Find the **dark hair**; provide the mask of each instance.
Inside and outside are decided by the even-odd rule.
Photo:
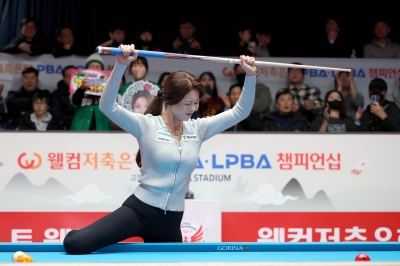
[[[36,22],[34,18],[30,17],[29,17],[22,19],[20,25],[21,30],[25,25],[31,22],[35,22],[34,23],[36,27]]]
[[[285,95],[291,94],[289,95],[291,95],[293,100],[294,100],[294,97],[292,93],[287,89],[283,89],[283,90],[278,91],[275,96],[275,102],[277,102],[279,100],[280,96]]]
[[[40,76],[39,75],[39,73],[35,68],[31,67],[29,67],[25,68],[22,72],[22,76],[24,76],[26,74],[31,73],[35,73],[36,77]]]
[[[204,75],[209,75],[214,82],[214,90],[212,92],[212,97],[218,97],[218,91],[215,77],[212,72],[204,72],[199,76],[199,80],[201,80]]]
[[[231,85],[229,88],[228,92],[226,94],[228,97],[230,95],[232,90],[234,89],[232,88],[239,87],[242,92],[242,85],[238,83],[235,84]]]
[[[324,109],[328,102],[328,98],[330,95],[331,94],[335,92],[339,94],[341,99],[342,105],[341,104],[341,109],[339,111],[339,117],[344,120],[348,117],[346,113],[346,107],[342,93],[336,90],[331,90],[327,92],[326,91],[324,102]]]
[[[302,65],[302,64],[298,62],[294,62],[290,64]],[[303,69],[301,68],[302,73],[304,76],[305,72],[305,69]],[[288,72],[289,74],[292,68],[289,67],[288,70]]]
[[[78,68],[72,65],[67,65],[69,66],[64,67],[62,71],[62,76],[65,77],[65,74],[66,70],[73,68],[71,69],[76,69]]]
[[[261,28],[263,29],[259,29],[255,32],[261,35],[270,35],[272,34],[271,30],[266,28]]]
[[[137,57],[137,59],[131,62],[129,68],[130,73],[132,74],[131,69],[133,65],[134,65],[136,61],[140,61],[145,67],[146,68],[146,72],[150,71],[149,70],[148,62],[146,58],[144,57]]]
[[[251,33],[251,31],[250,27],[247,27],[247,25],[243,25],[239,27],[238,28],[239,33],[240,32],[245,32],[243,31],[249,30]]]
[[[124,85],[126,84],[126,79],[124,74],[122,77],[123,86]]]
[[[140,35],[145,32],[153,33],[152,32],[152,30],[148,27],[145,27],[141,28],[141,29],[137,31],[136,37],[136,41],[140,40]]]
[[[167,76],[171,74],[170,72],[163,72],[160,76],[158,80],[158,84],[161,85],[162,81],[163,80],[165,76]]]
[[[108,31],[111,33],[113,33],[117,30],[120,30],[125,31],[125,29],[124,25],[123,25],[119,23],[115,23],[117,24],[113,24],[108,27]]]
[[[179,26],[183,25],[184,24],[190,24],[195,27],[195,26],[194,22],[189,19],[182,19],[179,24]]]
[[[390,28],[389,23],[387,21],[383,20],[376,20],[373,26],[373,29],[375,29],[376,25],[377,24],[381,22],[384,23]]]
[[[145,112],[145,114],[150,114],[154,116],[161,115],[163,106],[163,102],[167,106],[178,104],[185,96],[188,93],[192,90],[198,90],[200,100],[205,94],[204,88],[200,81],[196,77],[189,73],[181,70],[171,73],[166,80],[163,86],[161,97],[155,96]],[[137,165],[140,167],[142,166],[140,151],[139,148],[136,158]]]
[[[55,32],[57,37],[60,37],[61,33],[62,30],[65,29],[70,29],[73,33],[72,27],[68,25],[63,25],[59,27],[58,27]]]
[[[36,100],[46,100],[44,101],[48,104],[46,105],[50,105],[50,99],[51,95],[49,91],[47,90],[41,90],[39,91],[33,95],[32,99],[32,103]]]
[[[369,85],[369,90],[374,90],[376,89],[380,91],[387,91],[387,85],[386,81],[380,78],[376,78],[372,80],[371,81]]]
[[[134,101],[135,103],[137,99],[141,97],[147,98],[145,99],[148,101],[149,105],[150,103],[153,99],[153,97],[150,93],[150,92],[146,90],[141,90],[143,91],[139,91],[134,94],[132,98],[132,112],[134,107]]]

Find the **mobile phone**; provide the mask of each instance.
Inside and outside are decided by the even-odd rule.
[[[248,47],[255,47],[255,45],[256,45],[254,41],[250,42],[249,41]]]
[[[380,95],[374,94],[375,95],[371,95],[371,102],[375,102],[380,103]]]
[[[210,95],[212,94],[210,86],[204,86],[205,92],[206,93]]]

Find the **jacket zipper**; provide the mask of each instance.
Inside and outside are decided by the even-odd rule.
[[[180,165],[181,157],[181,153],[182,149],[181,148],[181,144],[178,142],[177,141],[178,145],[179,157],[179,161],[177,165],[175,170],[173,182],[168,193],[167,201],[166,201],[164,209],[164,215],[166,215],[166,209],[170,198],[171,192],[174,186],[176,180],[177,172],[178,169]]]

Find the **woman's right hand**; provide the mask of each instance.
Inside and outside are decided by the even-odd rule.
[[[138,53],[135,49],[135,47],[132,43],[131,45],[120,45],[119,47],[122,51],[125,54],[123,55],[117,55],[116,58],[118,62],[125,65],[129,65],[132,61],[136,60]],[[133,51],[133,56],[130,56],[130,52],[131,54]]]
[[[326,121],[328,121],[330,116],[330,111],[328,106],[326,106],[324,110],[324,111],[323,115]]]

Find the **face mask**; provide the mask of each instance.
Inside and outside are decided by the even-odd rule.
[[[236,78],[239,84],[244,84],[245,79],[246,75],[246,73],[241,73],[237,75],[236,74]]]
[[[151,41],[144,41],[142,40],[140,41],[143,46],[149,46],[151,43]]]
[[[342,102],[337,100],[332,100],[334,101],[329,101],[328,104],[331,109],[340,110],[342,106]]]
[[[143,67],[135,67],[131,69],[132,73],[132,75],[133,75],[135,79],[139,80],[144,78],[146,75],[146,69],[143,65]]]

